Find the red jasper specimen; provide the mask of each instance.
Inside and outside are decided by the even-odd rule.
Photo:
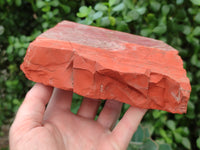
[[[187,105],[191,90],[190,82],[186,75],[186,72],[183,68],[183,62],[178,54],[178,51],[161,41],[121,32],[95,27],[80,24],[67,21],[63,21],[54,27],[45,32],[38,37],[29,46],[21,68],[25,74],[27,78],[35,82],[39,82],[44,84],[71,91],[83,96],[96,99],[114,99],[137,107],[149,109],[158,109],[168,111],[174,113],[186,113]]]

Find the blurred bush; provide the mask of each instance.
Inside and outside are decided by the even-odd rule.
[[[190,100],[188,104],[188,113],[183,115],[175,114],[170,114],[166,112],[156,110],[150,111],[146,114],[143,125],[139,132],[146,133],[146,128],[148,128],[149,137],[155,140],[157,144],[161,145],[160,147],[153,145],[149,140],[151,139],[146,140],[147,144],[149,142],[153,149],[174,149],[178,150],[187,149],[200,149],[200,103],[197,102],[200,98],[200,9],[200,0],[175,0],[171,1],[151,0],[107,0],[109,1],[102,0],[98,1],[86,0],[24,0],[1,0],[0,3],[0,88],[0,126],[7,123],[13,116],[22,101],[26,91],[31,87],[33,83],[27,80],[19,69],[19,65],[22,63],[28,44],[35,39],[38,35],[62,20],[70,20],[89,25],[98,26],[153,38],[161,40],[176,48],[183,59],[185,67],[192,85],[192,91]],[[127,106],[126,104],[122,112],[126,110]],[[140,147],[134,149],[142,149]],[[135,139],[132,140],[133,144]]]

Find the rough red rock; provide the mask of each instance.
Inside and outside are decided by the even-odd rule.
[[[35,82],[39,82],[48,85],[67,90],[73,90],[73,92],[86,97],[98,99],[113,99],[136,106],[141,108],[165,110],[174,113],[185,113],[187,109],[187,103],[190,95],[191,87],[185,71],[183,68],[183,63],[181,59],[178,55],[178,51],[161,41],[121,32],[95,27],[83,25],[67,21],[63,21],[51,29],[45,32],[38,37],[29,46],[21,68],[25,74],[27,78]]]

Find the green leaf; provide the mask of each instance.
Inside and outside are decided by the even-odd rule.
[[[151,9],[152,7],[152,10],[156,12],[160,10],[161,4],[159,2],[155,1],[151,1],[150,3]]]
[[[164,42],[167,43],[167,38],[163,36],[158,39]]]
[[[144,136],[145,139],[150,138],[150,129],[147,127],[145,127],[143,128]]]
[[[42,25],[43,29],[47,29],[49,27],[49,23],[47,22],[46,22],[42,23]]]
[[[152,33],[152,29],[146,28],[148,29],[142,29],[140,33],[142,36],[146,36],[147,37]]]
[[[116,11],[122,11],[124,9],[124,5],[125,4],[121,3],[117,5],[111,10],[118,12]]]
[[[198,26],[194,28],[193,33],[194,36],[199,36],[200,34],[200,27]]]
[[[160,144],[159,146],[159,150],[171,150],[173,149],[169,146],[171,145],[165,144]]]
[[[123,1],[126,7],[130,9],[134,9],[135,7],[133,0],[125,0]]]
[[[116,2],[116,0],[109,0],[109,5],[110,7],[114,5]]]
[[[133,20],[137,20],[139,18],[139,14],[136,10],[132,10],[128,12],[127,17],[132,21]]]
[[[194,66],[198,61],[198,56],[196,54],[192,54],[194,55],[191,57],[191,62]]]
[[[49,3],[54,7],[60,6],[58,5],[60,4],[58,0],[54,0]]]
[[[88,17],[84,20],[84,24],[89,25],[91,25],[93,22],[93,18],[89,17]]]
[[[83,97],[78,95],[74,93],[73,94],[73,99],[72,97],[73,101],[72,99],[71,112],[75,114],[76,114],[82,102]]]
[[[194,8],[189,8],[188,11],[191,15],[194,15],[198,13],[198,9]]]
[[[167,143],[172,143],[173,142],[171,138],[168,137],[170,136],[168,136],[166,131],[163,129],[161,129],[159,130],[160,134],[164,139],[165,141],[166,139]]]
[[[8,67],[10,73],[12,74],[18,71],[18,68],[16,64],[10,64]]]
[[[73,98],[71,99],[76,100],[83,100],[83,97],[75,93],[73,93]]]
[[[195,118],[195,114],[193,110],[188,110],[186,116],[186,117],[190,119],[194,119]]]
[[[21,103],[18,99],[14,98],[16,99],[13,99],[13,104],[18,105],[18,107]]]
[[[176,125],[174,121],[170,120],[168,120],[166,124],[168,128],[172,130],[173,132],[176,128]]]
[[[145,14],[146,10],[146,7],[142,7],[140,8],[136,8],[136,11],[141,15]]]
[[[130,141],[129,145],[127,150],[138,150],[142,149],[143,145],[143,142],[134,142]]]
[[[17,6],[21,6],[22,2],[21,0],[15,0],[15,2]]]
[[[188,34],[186,38],[188,42],[194,46],[198,46],[199,44],[199,39],[194,37],[192,34],[189,34],[189,36]]]
[[[5,31],[4,26],[0,25],[0,34],[1,36],[4,32]]]
[[[200,60],[198,59],[198,55],[197,54],[193,54],[193,56],[191,58],[191,63],[195,66],[200,67]]]
[[[200,24],[200,12],[198,13],[197,14],[194,18],[195,21]]]
[[[191,101],[188,101],[188,109],[190,110],[194,110],[195,108],[194,102],[193,104]]]
[[[24,56],[26,52],[25,49],[20,49],[18,53],[19,57],[20,57]]]
[[[103,16],[103,12],[101,11],[96,12],[93,16],[94,21],[95,20],[101,18]]]
[[[163,5],[162,8],[162,13],[163,15],[167,15],[169,13],[170,9],[169,5]]]
[[[196,74],[196,77],[199,78],[200,78],[200,70],[198,70]]]
[[[13,46],[11,45],[9,45],[6,51],[6,52],[8,55],[12,53],[13,51]]]
[[[97,3],[94,8],[95,10],[100,11],[107,11],[108,9],[108,7],[102,3]]]
[[[199,149],[200,149],[200,135],[196,141],[196,144]]]
[[[43,12],[47,12],[47,14],[52,14],[51,10],[50,12],[51,6],[49,5],[44,5],[46,6],[42,8],[42,9]],[[50,16],[49,18],[51,18]],[[47,16],[47,15],[46,14],[46,16]]]
[[[187,128],[189,127],[181,127],[182,131],[182,134],[185,136],[189,136],[190,132],[191,131]]]
[[[70,13],[71,9],[69,6],[61,4],[62,5],[60,5],[62,9],[63,9],[66,14]]]
[[[187,72],[187,76],[189,79],[191,83],[193,79],[193,76],[191,72]]]
[[[116,19],[114,17],[110,16],[109,18],[111,26],[114,26],[116,23]]]
[[[183,136],[182,143],[182,144],[185,148],[190,149],[191,149],[191,144],[188,138],[184,137]]]
[[[158,145],[153,141],[154,140],[148,139],[143,143],[142,150],[158,150]]]
[[[125,21],[121,21],[116,23],[117,25],[117,29],[118,31],[129,32],[129,28],[127,23]]]
[[[78,11],[77,16],[81,18],[86,17],[88,16],[91,10],[91,7],[87,8],[89,7],[83,6],[79,8],[79,13]]]
[[[184,0],[176,0],[176,4],[179,5],[183,4]]]
[[[200,0],[189,0],[195,5],[196,5],[200,6]]]
[[[180,9],[176,11],[176,18],[179,19],[185,19],[187,17],[187,13],[184,9]]]
[[[153,29],[153,31],[154,33],[161,34],[165,33],[167,29],[166,25],[160,25],[156,27]]]
[[[111,25],[110,24],[110,20],[109,17],[103,17],[101,20],[100,25],[104,27],[107,26]]]
[[[158,110],[154,110],[153,113],[153,117],[156,119],[160,117],[162,115],[160,111]]]
[[[184,25],[183,28],[182,32],[186,35],[189,35],[191,32],[191,27],[187,25]]]
[[[16,88],[19,83],[19,80],[15,79],[16,80],[7,80],[6,83],[7,88],[11,88],[12,89]]]
[[[182,141],[182,135],[181,134],[177,132],[173,132],[174,137],[176,142],[181,143]]]
[[[134,134],[131,141],[138,142],[142,142],[144,139],[144,133],[142,128],[141,125],[139,125],[136,132]]]
[[[5,1],[0,1],[0,7],[3,7],[5,3]]]
[[[38,9],[39,7],[39,9],[45,6],[45,2],[44,2],[41,0],[37,0],[36,5]]]

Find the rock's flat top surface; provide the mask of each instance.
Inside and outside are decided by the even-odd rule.
[[[21,68],[30,80],[59,88],[67,90],[71,90],[80,95],[91,98],[100,99],[113,99],[133,105],[141,108],[165,110],[174,113],[185,113],[187,109],[187,103],[190,95],[191,87],[185,71],[183,68],[183,63],[176,50],[170,46],[161,41],[121,32],[83,25],[67,21],[63,21],[51,29],[45,32],[38,37],[29,46]]]

